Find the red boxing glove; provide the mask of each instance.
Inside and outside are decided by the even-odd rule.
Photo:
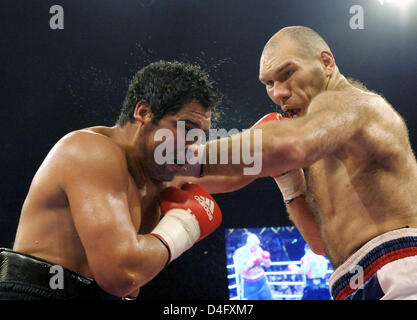
[[[262,258],[265,260],[269,260],[271,257],[270,253],[267,251],[263,251],[262,254]]]
[[[254,128],[260,125],[260,124],[272,121],[281,120],[289,120],[289,118],[286,118],[279,113],[277,112],[273,112],[266,115],[256,122],[251,128]]]
[[[305,194],[306,190],[305,178],[302,169],[295,169],[277,176],[273,176],[283,196],[285,203],[289,203],[296,198],[300,196]],[[283,116],[277,112],[274,112],[266,115],[253,125],[252,128],[266,122],[278,120],[292,120]]]
[[[261,255],[257,254],[255,254],[251,256],[247,263],[247,265],[251,268],[257,265],[260,265],[262,260],[262,259]]]
[[[281,114],[277,112],[273,112],[264,116],[254,124],[251,128],[255,128],[260,125],[267,122],[273,121],[290,120],[290,118],[287,118],[281,115]],[[287,174],[285,173],[281,175],[280,176]],[[278,175],[277,177],[279,177]]]
[[[195,216],[198,221],[200,229],[200,235],[198,241],[204,238],[215,230],[222,223],[222,214],[218,205],[210,194],[198,184],[186,183],[180,189],[173,187],[166,188],[161,193],[159,197],[159,202],[162,216],[172,209],[182,209],[186,210],[190,209],[192,214]]]
[[[220,208],[210,194],[197,184],[187,183],[181,189],[174,187],[165,188],[159,195],[159,202],[163,218],[151,233],[157,237],[165,244],[169,251],[170,255],[169,262],[175,259],[194,244],[207,236],[215,230],[222,223],[222,216]]]

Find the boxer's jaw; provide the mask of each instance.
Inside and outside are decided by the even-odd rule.
[[[194,146],[197,141],[188,141],[185,139],[188,131],[194,129],[200,130],[203,134],[210,128],[211,120],[211,111],[206,111],[201,104],[195,101],[187,103],[175,114],[170,114],[166,115],[155,124],[150,123],[147,131],[144,145],[146,150],[147,160],[147,170],[154,179],[164,181],[171,181],[177,175],[189,175],[185,170],[190,168],[184,155],[188,149]],[[172,152],[167,158],[172,160],[164,163],[163,159],[156,159],[158,152],[166,145],[172,146]],[[160,139],[161,133],[167,138]],[[180,159],[186,160],[181,163]]]

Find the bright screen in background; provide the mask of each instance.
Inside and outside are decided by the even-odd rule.
[[[275,227],[231,229],[226,229],[225,234],[226,246],[229,296],[230,300],[331,300],[327,281],[333,271],[329,261],[325,256],[319,256],[309,251],[303,238],[295,227]],[[259,240],[258,248],[254,249],[252,244],[257,242]],[[248,240],[249,233],[255,235]],[[269,262],[268,257],[268,252],[270,256]]]

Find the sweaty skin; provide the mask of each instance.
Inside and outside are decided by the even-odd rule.
[[[210,112],[206,112],[198,103],[192,102],[187,104],[175,115],[166,115],[156,125],[152,124],[149,107],[138,104],[135,114],[135,121],[123,127],[94,127],[72,132],[60,140],[50,151],[34,177],[23,206],[13,249],[19,252],[35,256],[65,267],[86,277],[94,278],[105,291],[118,296],[138,296],[140,286],[151,280],[166,264],[168,257],[168,251],[157,238],[149,234],[159,221],[160,215],[157,197],[167,182],[182,170],[176,165],[156,165],[153,158],[153,151],[157,143],[152,136],[158,128],[170,129],[175,133],[177,120],[189,120],[197,126],[206,129],[210,124]]]
[[[371,96],[358,90],[345,89],[346,98],[341,103],[356,98],[369,110],[360,114],[365,118],[360,129],[341,146],[306,168],[307,194],[305,199],[318,222],[326,252],[334,268],[340,265],[354,252],[366,242],[383,233],[408,226],[417,227],[416,197],[417,185],[417,170],[416,161],[408,139],[408,133],[404,122],[388,103],[378,96]]]
[[[287,206],[289,216],[316,254],[326,254],[335,268],[344,262],[348,257],[369,240],[388,231],[405,227],[417,228],[417,164],[409,139],[407,127],[403,119],[384,98],[346,79],[339,71],[331,51],[324,49],[314,55],[309,55],[293,40],[283,37],[272,47],[266,46],[260,60],[260,70],[259,77],[272,101],[278,105],[292,117],[292,121],[275,121],[262,124],[256,128],[263,130],[262,149],[262,172],[256,177],[277,176],[290,170],[304,168],[307,185],[307,196],[297,198]],[[220,164],[219,158],[216,164],[207,164],[204,168],[205,182],[214,184],[216,175],[224,182],[221,192],[238,189],[251,181],[247,176],[242,176],[244,164]],[[232,159],[232,142],[245,144],[253,152],[253,145],[239,133],[228,138],[228,159]],[[206,144],[206,153],[217,144],[218,151],[221,143],[217,140]],[[204,185],[209,192],[217,188]],[[228,186],[226,176],[233,176]]]

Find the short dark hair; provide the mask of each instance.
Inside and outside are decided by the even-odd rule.
[[[129,85],[127,94],[117,121],[118,125],[123,126],[128,122],[133,121],[134,109],[139,101],[143,101],[149,104],[153,115],[153,122],[156,123],[167,114],[175,114],[181,109],[183,105],[195,100],[202,105],[205,110],[213,110],[221,103],[222,97],[221,93],[213,86],[213,82],[209,80],[209,75],[197,65],[188,64],[175,61],[161,61],[152,63],[138,71],[134,76]]]

